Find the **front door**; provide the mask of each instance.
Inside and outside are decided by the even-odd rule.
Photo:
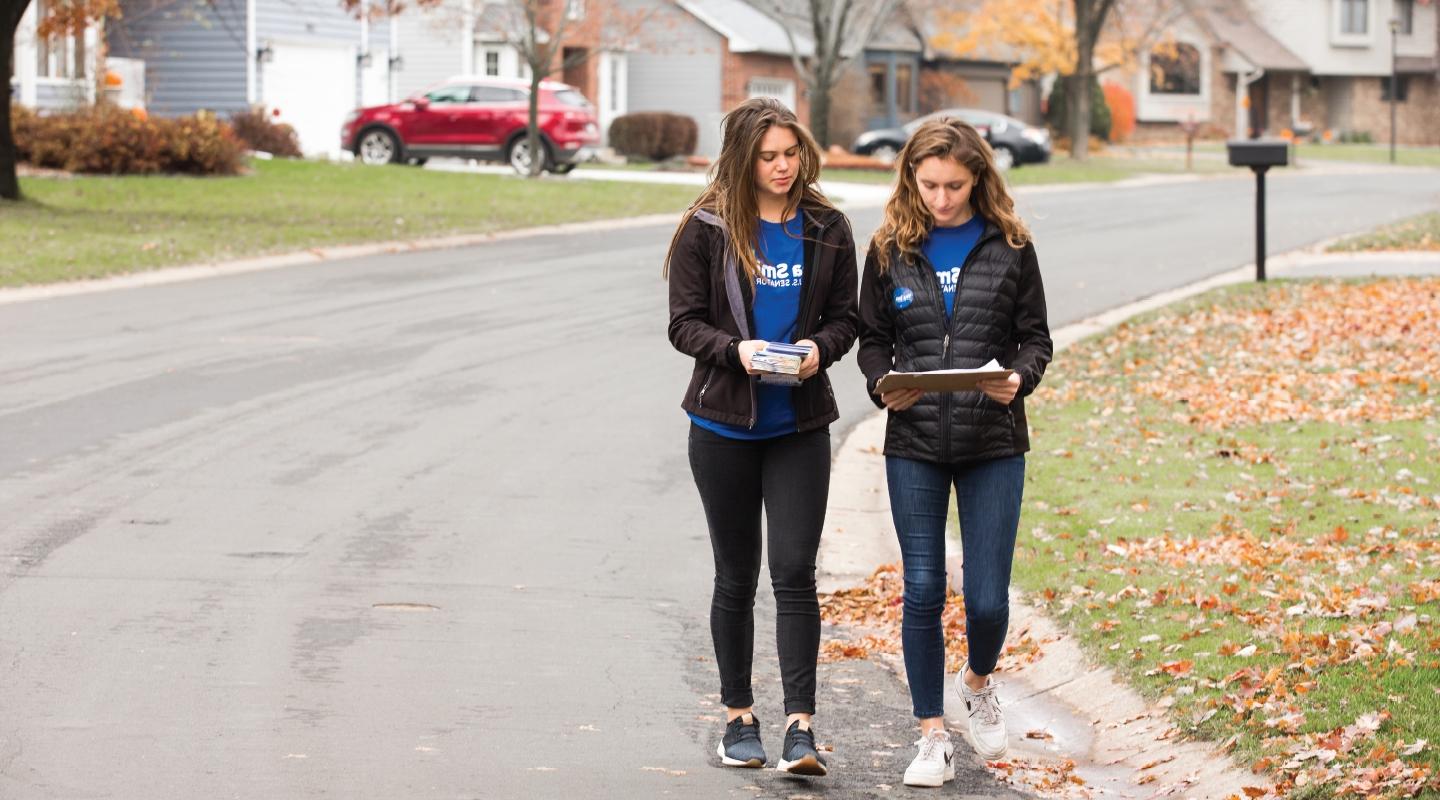
[[[1267,75],[1249,85],[1249,108],[1248,133],[1251,138],[1257,138],[1263,136],[1267,127],[1269,94],[1268,89],[1270,77]]]

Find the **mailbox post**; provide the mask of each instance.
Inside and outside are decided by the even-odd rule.
[[[1229,162],[1231,166],[1249,166],[1255,173],[1257,182],[1256,187],[1256,280],[1262,282],[1266,280],[1265,267],[1266,248],[1265,193],[1265,174],[1271,166],[1286,166],[1288,162],[1288,143],[1283,140],[1231,140],[1227,142]]]

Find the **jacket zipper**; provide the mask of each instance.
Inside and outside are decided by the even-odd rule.
[[[703,399],[713,377],[715,367],[713,365],[707,368],[706,376],[701,389],[697,397],[697,408],[703,408]]]
[[[958,313],[947,313],[943,289],[934,266],[922,253],[920,257],[935,287],[942,319],[946,320],[946,332],[942,341],[942,369],[950,369],[950,342]],[[951,417],[952,392],[941,393],[940,404],[940,421],[941,431],[940,453],[942,463],[950,463],[951,433]],[[990,238],[982,235],[970,251],[962,265],[955,293],[954,304],[958,310],[966,274],[971,263],[975,259],[983,244]]]

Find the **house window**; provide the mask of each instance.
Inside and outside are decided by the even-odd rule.
[[[779,100],[792,110],[795,110],[795,86],[793,81],[775,78],[757,78],[750,79],[747,88],[748,98],[767,97],[774,98]]]
[[[68,34],[45,38],[37,37],[37,76],[46,78],[83,79],[88,73],[84,32],[77,34]],[[36,18],[43,20],[50,14],[49,4],[43,0],[36,0]]]
[[[569,20],[577,20],[584,16],[585,7],[584,0],[566,0],[566,15]]]
[[[498,51],[488,50],[484,54],[484,74],[488,76],[500,76],[500,55]]]
[[[896,66],[896,108],[902,114],[909,114],[914,112],[912,85],[912,65],[903,63]]]
[[[886,100],[887,69],[885,65],[873,63],[868,66],[868,73],[870,85],[872,104],[878,108],[884,108]]]
[[[1413,35],[1414,31],[1414,0],[1395,0],[1395,18],[1398,22],[1398,33],[1402,35]]]
[[[1340,30],[1342,34],[1353,35],[1365,35],[1368,31],[1368,0],[1340,0]]]
[[[1395,86],[1398,90],[1395,94],[1395,101],[1398,103],[1407,101],[1408,90],[1408,76],[1399,76],[1396,81]],[[1388,103],[1391,99],[1392,89],[1391,80],[1390,76],[1380,77],[1381,87],[1381,100]]]
[[[1150,54],[1150,93],[1162,95],[1199,95],[1201,91],[1201,62],[1199,49],[1192,45],[1184,43],[1157,46]]]

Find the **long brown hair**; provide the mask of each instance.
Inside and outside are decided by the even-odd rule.
[[[914,171],[919,164],[931,157],[949,158],[966,167],[975,177],[969,200],[974,212],[1001,229],[1009,246],[1016,249],[1023,247],[1030,239],[1028,228],[1017,213],[1003,178],[996,168],[991,148],[974,127],[957,118],[940,118],[925,122],[910,137],[897,157],[898,177],[896,187],[885,207],[883,223],[871,240],[877,252],[879,272],[883,274],[890,266],[892,246],[903,254],[916,257],[934,224],[934,218],[922,199]]]
[[[728,231],[728,245],[752,283],[761,274],[754,251],[758,239],[759,209],[754,174],[762,140],[771,126],[781,125],[791,130],[800,146],[798,170],[789,192],[784,218],[789,218],[792,212],[802,204],[834,209],[833,205],[816,187],[821,167],[821,152],[814,138],[789,108],[774,98],[754,98],[744,102],[726,114],[722,122],[723,135],[721,152],[711,168],[707,187],[683,215],[671,242],[662,274],[668,278],[669,269],[681,232],[697,211],[705,209],[721,217]]]

